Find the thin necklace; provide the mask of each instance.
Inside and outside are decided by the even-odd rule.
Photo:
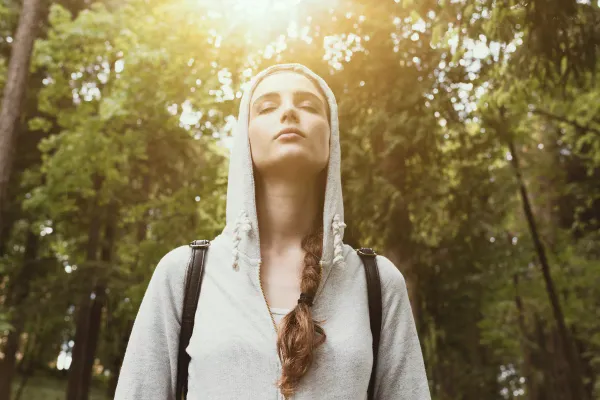
[[[258,275],[259,285],[263,298],[271,319],[274,329],[276,334],[278,334],[278,328],[276,323],[270,306],[267,300],[263,287],[262,280],[260,272],[261,272],[262,261],[260,261],[259,264],[258,271]],[[322,279],[323,268],[322,261],[319,262],[320,275],[320,279]]]
[[[265,303],[271,319],[274,329],[276,334],[278,334],[278,328],[276,323],[272,312],[264,291],[260,271],[261,273],[262,260],[259,264],[258,273],[258,277],[260,289]]]

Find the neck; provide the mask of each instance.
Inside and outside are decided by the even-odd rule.
[[[262,252],[284,252],[288,249],[300,247],[303,238],[314,229],[315,218],[320,208],[319,196],[321,189],[317,177],[311,176],[304,178],[295,177],[294,179],[274,178],[256,175],[256,204]]]

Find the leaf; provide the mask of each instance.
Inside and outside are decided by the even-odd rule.
[[[30,130],[35,131],[37,130],[42,131],[47,133],[52,127],[52,123],[48,120],[44,118],[40,117],[34,117],[28,121],[28,125]]]
[[[0,314],[0,332],[8,331],[12,331],[14,328],[7,320],[7,315],[5,314]]]
[[[435,24],[433,27],[431,37],[431,44],[435,46],[439,44],[443,36],[445,27],[440,24]]]
[[[124,100],[123,97],[104,97],[100,103],[99,114],[101,119],[105,121],[110,120],[110,119],[127,115],[127,111],[123,104]]]
[[[410,13],[410,16],[413,23],[415,23],[422,19],[420,15],[416,10],[412,10]]]
[[[473,3],[469,3],[464,9],[463,14],[463,18],[468,19],[470,19],[474,9],[474,5]]]

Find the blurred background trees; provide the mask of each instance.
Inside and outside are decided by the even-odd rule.
[[[406,277],[434,399],[473,399],[590,400],[600,398],[600,98],[599,72],[600,4],[582,0],[511,1],[312,0],[204,2],[200,0],[42,1],[37,4],[7,0],[0,5],[0,85],[3,89],[2,109],[17,113],[9,146],[12,156],[0,218],[0,399],[66,398],[71,400],[112,398],[131,325],[156,262],[169,250],[194,239],[214,237],[224,225],[228,149],[241,91],[256,71],[278,62],[301,62],[327,79],[339,99],[348,244],[372,246],[393,260]],[[11,57],[27,47],[18,38],[19,18],[28,3],[36,8],[35,38],[26,82],[14,86]],[[17,104],[7,86],[23,91]]]

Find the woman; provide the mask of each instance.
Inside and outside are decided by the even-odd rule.
[[[342,243],[344,228],[337,105],[333,93],[322,79],[299,63],[272,66],[257,75],[242,98],[230,164],[225,230],[210,244],[193,333],[187,351],[190,356],[188,399],[324,399],[357,400],[366,398],[373,358],[365,275],[360,258],[352,248]],[[177,370],[177,355],[184,289],[184,277],[191,249],[183,245],[165,255],[156,268],[139,310],[124,359],[116,394],[117,400],[174,399]],[[421,400],[430,398],[423,360],[404,280],[397,268],[386,257],[376,256],[382,287],[383,318],[374,393],[378,400]]]

